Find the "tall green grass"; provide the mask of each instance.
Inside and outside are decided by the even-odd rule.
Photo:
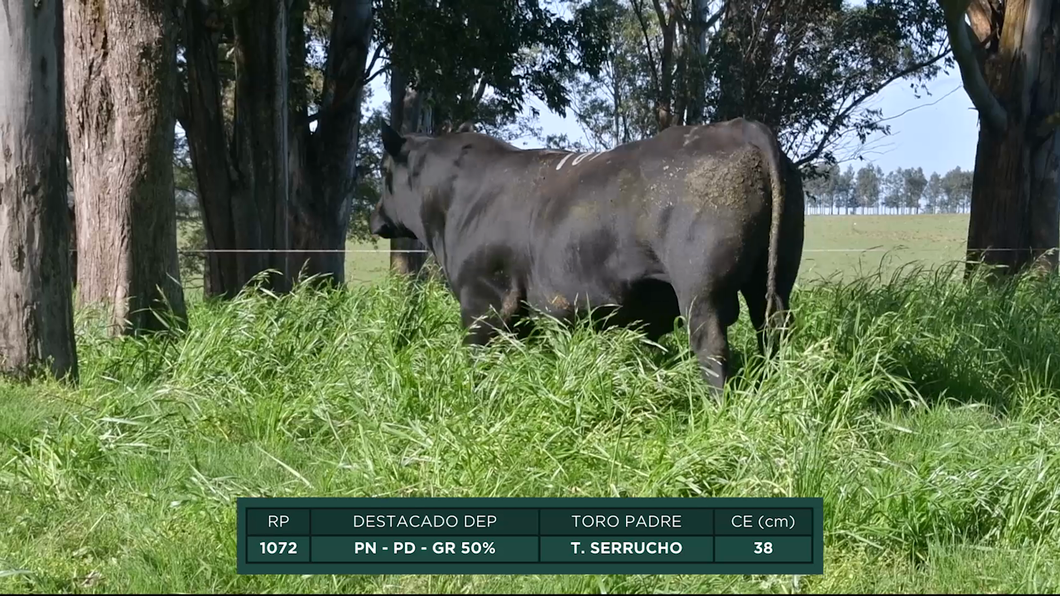
[[[798,326],[775,360],[762,361],[745,316],[731,333],[738,373],[720,400],[708,395],[682,332],[654,347],[632,330],[591,331],[588,324],[569,327],[542,320],[543,334],[525,343],[504,336],[483,351],[464,348],[456,303],[437,282],[411,288],[399,278],[342,291],[301,288],[285,297],[250,291],[228,303],[192,305],[188,330],[154,338],[107,339],[91,316],[78,318],[81,386],[0,384],[0,590],[20,592],[311,592],[655,592],[660,591],[825,592],[1060,591],[1060,281],[1028,279],[1004,288],[954,281],[945,269],[801,287],[794,298]],[[243,496],[820,496],[825,500],[826,574],[795,579],[781,576],[238,576],[235,572],[235,498]]]

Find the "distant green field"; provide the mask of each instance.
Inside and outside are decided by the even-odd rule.
[[[804,252],[800,275],[800,282],[839,274],[845,279],[855,276],[874,273],[881,269],[886,276],[902,266],[917,264],[933,267],[963,259],[967,233],[968,214],[945,215],[821,216],[807,216],[806,221]]]
[[[807,216],[804,251],[799,279],[801,283],[838,275],[844,278],[882,271],[886,276],[905,265],[920,264],[932,267],[963,258],[968,222],[968,214],[953,215],[835,216]],[[347,281],[353,285],[378,281],[389,269],[389,240],[374,242],[352,242],[347,243],[346,268]],[[187,246],[192,224],[184,224],[180,236],[182,248]],[[188,287],[201,287],[201,276],[185,276]]]
[[[931,267],[963,259],[968,223],[968,214],[951,215],[837,216],[807,216],[804,255],[799,275],[802,282],[839,275],[846,279],[853,275],[872,273],[881,270],[888,275],[904,265],[920,264]],[[346,255],[347,278],[352,283],[375,281],[388,270],[389,255],[381,252],[357,252]],[[371,243],[349,243],[347,248],[358,251],[384,250],[389,248],[389,241],[380,241],[375,246]]]

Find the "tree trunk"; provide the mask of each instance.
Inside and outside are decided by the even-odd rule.
[[[687,68],[687,64],[689,57],[689,47],[685,44],[681,44],[681,48],[677,60],[674,77],[676,86],[672,102],[672,115],[671,126],[683,126],[685,123],[685,113],[690,100],[691,87],[689,85]]]
[[[612,87],[614,126],[614,136],[613,147],[622,144],[621,114],[623,109],[621,86],[621,81],[619,76],[618,69],[614,54],[610,59],[610,63]]]
[[[344,248],[357,182],[356,155],[359,139],[363,83],[372,34],[372,0],[345,0],[333,3],[332,27],[325,74],[324,93],[316,130],[310,137],[308,125],[298,126],[292,135],[293,245],[297,251],[321,250],[330,252],[293,253],[293,271],[307,275],[326,274],[337,284],[345,284],[345,259]]]
[[[283,0],[265,0],[240,6],[234,16],[236,78],[235,85],[235,112],[231,145],[226,137],[218,54],[220,35],[224,27],[223,6],[211,0],[188,0],[185,7],[184,37],[188,79],[181,124],[187,133],[189,148],[197,179],[207,241],[206,295],[231,298],[255,276],[269,269],[278,273],[265,280],[265,286],[277,292],[290,288],[289,180],[287,51],[287,3]]]
[[[71,0],[65,3],[65,89],[78,234],[78,299],[81,304],[106,304],[109,311],[109,325],[112,335],[166,328],[168,310],[182,326],[186,316],[177,255],[173,166],[174,128],[174,95],[176,80],[176,32],[171,20],[172,0]]]
[[[706,87],[705,72],[705,62],[709,45],[708,34],[708,25],[711,15],[709,0],[692,0],[692,37],[693,53],[689,60],[689,90],[688,115],[685,121],[689,124],[699,124],[703,122]]]
[[[260,0],[242,7],[234,15],[236,79],[236,101],[234,121],[234,158],[239,174],[239,182],[232,197],[237,246],[269,252],[242,254],[252,266],[245,269],[252,275],[270,269],[278,273],[270,276],[268,286],[277,292],[290,289],[289,252],[290,247],[288,186],[289,182],[288,152],[287,7],[286,0]]]
[[[988,88],[1008,112],[1007,127],[1000,131],[984,122],[981,126],[974,174],[968,238],[968,273],[974,271],[978,262],[1003,267],[1005,273],[1016,273],[1037,260],[1047,268],[1056,270],[1056,253],[1060,232],[1058,205],[1060,201],[1060,142],[1055,125],[1047,125],[1049,115],[1060,113],[1060,85],[1056,82],[1060,39],[1060,7],[1048,0],[1014,0],[1006,5],[999,51],[987,60],[985,78]]]
[[[69,267],[69,233],[63,99],[63,24],[61,3],[57,0],[6,0],[0,13],[0,29],[6,35],[0,43],[0,157],[0,372],[27,378],[39,365],[47,366],[55,377],[76,380],[78,372],[73,327],[72,291]]]
[[[248,280],[252,266],[242,255],[230,251],[238,249],[232,212],[232,195],[236,177],[235,167],[231,160],[226,134],[218,54],[220,37],[224,24],[220,8],[203,0],[188,0],[185,5],[183,31],[187,78],[187,88],[182,96],[181,125],[185,131],[196,180],[207,243],[204,292],[208,296],[233,297]]]
[[[1030,218],[1032,255],[1038,266],[1049,271],[1056,271],[1060,262],[1060,159],[1060,135],[1056,132],[1060,123],[1060,9],[1055,1],[1043,8],[1048,12],[1042,15],[1041,51],[1037,71],[1034,75],[1033,96],[1031,100],[1039,123],[1034,132],[1034,144],[1031,150],[1032,197]]]
[[[654,5],[662,32],[663,42],[660,59],[660,80],[659,95],[656,99],[656,123],[659,132],[673,125],[673,117],[674,49],[675,43],[677,18],[672,4],[667,1],[665,9],[662,5],[661,0],[654,0]]]
[[[407,87],[407,78],[396,68],[391,69],[391,126],[403,134],[414,132],[424,132],[429,129],[430,110],[425,108],[422,94],[416,90]],[[417,240],[400,238],[394,238],[390,242],[392,252],[390,257],[391,269],[399,274],[419,274],[426,261],[427,253],[414,251],[425,251],[425,246]]]

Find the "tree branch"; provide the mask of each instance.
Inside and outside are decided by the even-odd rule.
[[[646,22],[643,13],[643,8],[640,3],[640,0],[632,0],[631,4],[640,24],[644,36],[645,44],[651,66],[651,71],[652,79],[655,89],[656,94],[659,94],[661,89],[660,85],[659,76],[655,59],[652,50]]]
[[[712,15],[702,26],[703,32],[707,31],[723,16],[724,12],[724,8],[719,8],[719,10]]]
[[[365,78],[361,85],[362,88],[367,87],[371,81],[384,72],[388,70],[389,67],[383,66]]]
[[[911,66],[893,75],[878,85],[869,89],[859,96],[846,107],[838,112],[829,125],[820,141],[812,152],[795,162],[798,167],[817,159],[827,146],[829,139],[843,122],[848,118],[855,108],[893,82],[931,65],[940,60],[950,53],[952,49],[948,49],[928,60]]]
[[[974,0],[969,4],[967,12],[975,38],[979,43],[983,43],[995,34],[993,23],[993,16],[991,13],[990,6],[983,0]]]
[[[485,77],[480,79],[480,80],[476,91],[473,98],[473,104],[476,110],[481,101],[487,86],[487,81]]]
[[[384,66],[370,76],[353,84],[343,96],[343,97],[326,107],[322,107],[306,118],[306,123],[309,124],[318,120],[323,116],[340,112],[348,107],[350,103],[355,102],[359,94],[368,84],[372,80],[377,76],[386,70]]]
[[[968,34],[970,30],[964,19],[968,0],[939,0],[945,13],[948,35],[955,60],[959,67],[966,92],[984,122],[995,131],[1004,131],[1008,124],[1008,114],[990,90],[984,78]]]
[[[376,48],[362,76],[362,86],[366,86],[375,76],[384,70],[384,68],[382,68],[374,74],[370,76],[369,75],[372,71],[383,50],[383,44],[377,44]]]

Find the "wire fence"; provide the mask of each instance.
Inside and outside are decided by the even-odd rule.
[[[370,283],[376,281],[390,269],[390,263],[386,256],[393,254],[431,254],[427,249],[350,248],[340,249],[207,249],[178,249],[178,255],[193,258],[195,263],[182,277],[182,285],[189,290],[201,289],[204,284],[202,264],[209,254],[273,254],[280,253],[309,255],[313,254],[374,255],[384,256],[383,260],[374,258],[372,263],[353,263],[347,260],[345,277],[347,282],[358,283]],[[955,241],[950,247],[941,247],[937,241],[930,247],[920,247],[903,244],[892,246],[882,246],[830,248],[803,248],[803,257],[816,254],[843,254],[890,253],[896,255],[914,253],[919,256],[948,254],[953,256],[949,261],[964,261],[963,257],[969,252],[964,241]],[[1057,252],[1056,248],[1045,251],[1025,249],[1001,248],[986,248],[973,251],[980,254],[992,252],[1033,252],[1036,257]],[[927,260],[938,260],[928,256]],[[185,269],[186,261],[180,268]]]
[[[178,249],[178,254],[209,254],[213,253],[226,254],[255,253],[288,253],[292,254],[369,253],[379,254],[402,253],[410,253],[429,254],[430,250],[396,249]],[[890,252],[901,251],[930,252],[953,252],[954,250],[982,252],[1052,252],[1058,249],[1051,249],[1044,251],[1040,249],[1018,248],[991,248],[969,249],[962,243],[949,248],[924,248],[902,245],[891,247],[851,248],[803,249],[802,253],[825,252]]]

